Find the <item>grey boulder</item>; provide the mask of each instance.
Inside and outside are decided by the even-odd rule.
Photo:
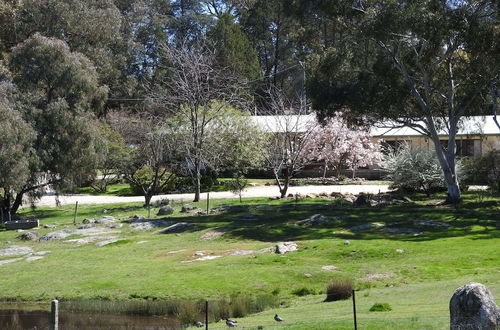
[[[496,304],[490,290],[482,284],[478,283],[470,283],[459,288],[455,291],[450,301],[450,330],[463,330],[474,329],[491,330],[498,329],[500,325],[500,310]]]
[[[38,238],[40,234],[37,232],[27,232],[21,235],[17,236],[18,239],[23,240],[36,240]]]
[[[169,215],[174,213],[174,210],[172,206],[168,205],[161,207],[158,212],[157,215]]]

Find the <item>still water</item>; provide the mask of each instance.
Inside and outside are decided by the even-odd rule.
[[[179,321],[175,318],[152,316],[111,315],[103,314],[77,313],[60,312],[59,313],[59,329],[64,330],[109,330],[113,329],[124,330],[156,330],[177,329],[181,328]],[[50,329],[50,311],[38,310],[12,309],[0,309],[0,330],[46,330]]]

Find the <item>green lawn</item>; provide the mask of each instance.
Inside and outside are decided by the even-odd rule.
[[[131,232],[126,223],[118,234],[125,242],[98,248],[92,243],[77,247],[61,241],[41,242],[22,242],[14,238],[20,233],[0,230],[0,246],[20,245],[33,247],[37,251],[46,250],[53,251],[43,259],[31,262],[19,261],[0,266],[0,299],[48,300],[54,297],[128,299],[132,297],[206,299],[215,299],[237,295],[278,294],[285,308],[263,312],[241,320],[241,324],[275,326],[272,316],[275,311],[288,321],[280,326],[296,329],[352,328],[350,301],[322,303],[326,283],[335,276],[349,277],[355,280],[358,291],[360,327],[374,329],[404,324],[403,328],[446,328],[448,320],[447,305],[455,288],[470,281],[479,281],[487,284],[498,298],[500,294],[500,251],[499,247],[500,196],[485,196],[469,192],[461,206],[426,206],[430,201],[423,196],[413,196],[415,203],[380,207],[362,207],[348,206],[324,199],[306,199],[296,204],[294,200],[272,201],[262,198],[244,199],[242,209],[237,213],[224,212],[207,216],[188,216],[179,212],[181,204],[175,204],[176,213],[168,217],[174,222],[185,221],[197,225],[192,232],[161,235],[145,232]],[[221,255],[232,250],[255,250],[271,246],[280,241],[296,241],[300,250],[285,255],[263,254],[248,256],[226,256],[213,260],[185,263],[181,261],[192,260],[194,252],[203,251],[208,255]],[[141,203],[108,205],[81,205],[78,220],[88,217],[101,217],[104,209],[112,212],[105,214],[121,217],[137,214],[148,215]],[[23,215],[40,217],[42,224],[55,223],[58,229],[72,228],[73,209],[70,205],[56,208],[45,208],[34,211],[23,210]],[[420,237],[407,234],[391,234],[380,228],[356,233],[346,230],[352,226],[369,222],[383,223],[388,227],[418,228],[424,232]],[[323,227],[301,227],[292,223],[318,213],[340,218]],[[212,228],[229,228],[229,232],[214,240],[203,240],[200,236]],[[447,223],[449,227],[414,226],[414,221],[430,219]],[[388,312],[367,312],[374,302],[389,303],[394,310]],[[319,294],[298,298],[291,292],[304,287]],[[240,204],[235,199],[211,201],[210,206]],[[249,213],[255,215],[257,221],[244,221],[236,217]],[[322,270],[325,265],[338,266],[338,271]],[[270,205],[269,209],[257,208],[261,204]],[[55,229],[38,229],[41,234]],[[347,238],[351,245],[342,244]],[[204,201],[197,205],[205,208]]]

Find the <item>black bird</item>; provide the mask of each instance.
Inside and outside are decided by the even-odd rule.
[[[274,320],[278,322],[283,322],[284,320],[276,314],[275,313]]]
[[[226,320],[226,325],[229,327],[236,327],[236,324],[237,322],[233,320],[227,319]]]
[[[203,322],[199,322],[199,321],[194,324],[197,328],[200,328],[204,326],[204,323]]]

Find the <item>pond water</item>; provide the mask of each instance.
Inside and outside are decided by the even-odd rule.
[[[177,329],[181,328],[179,321],[174,318],[168,317],[146,316],[117,315],[82,313],[70,313],[59,311],[59,329],[64,330],[94,330],[103,329],[144,330],[156,330]],[[0,329],[5,330],[46,330],[50,329],[50,311],[42,310],[10,309],[0,309]]]

